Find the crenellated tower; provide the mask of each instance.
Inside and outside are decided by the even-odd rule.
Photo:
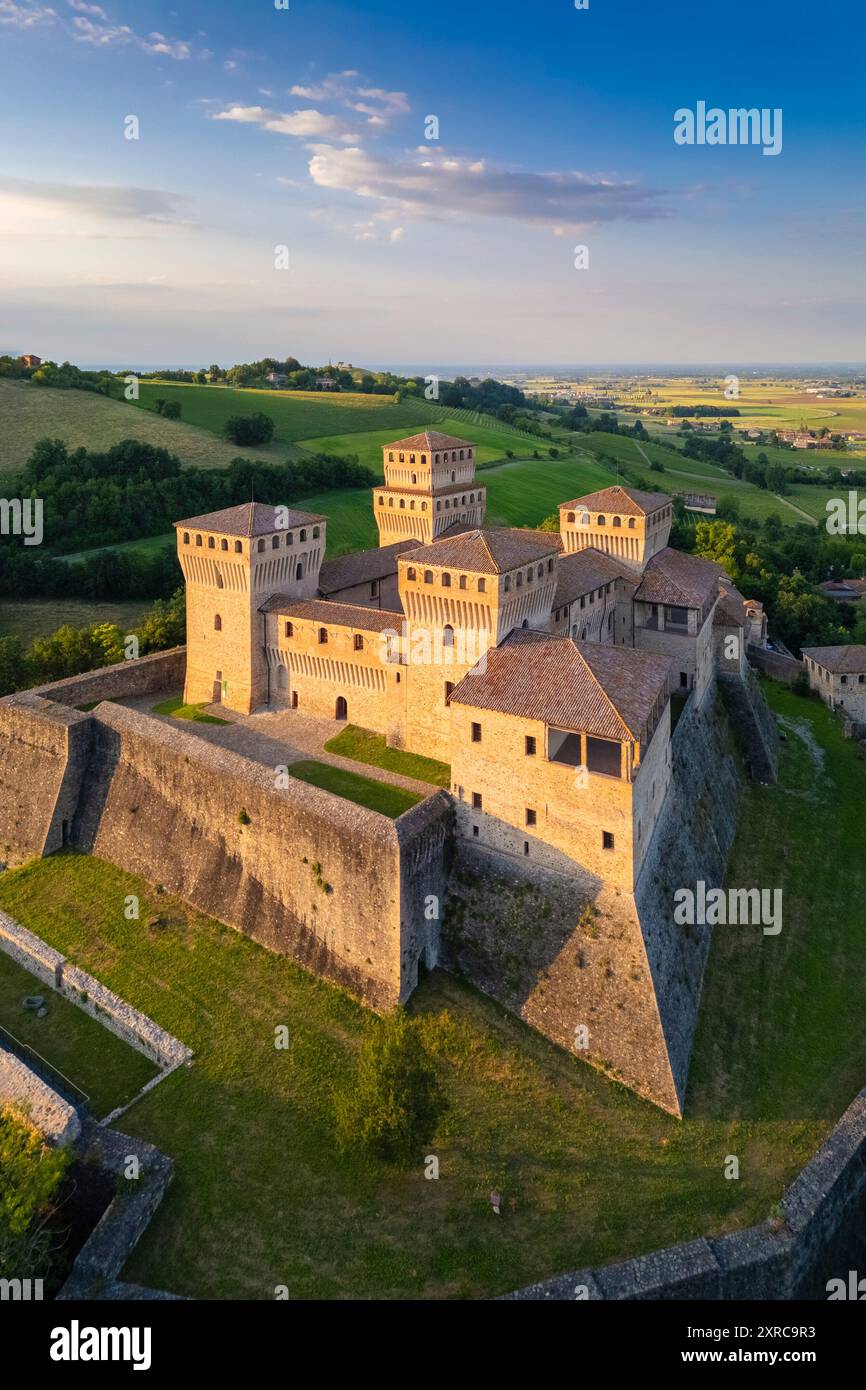
[[[475,444],[431,430],[384,446],[383,453],[385,484],[373,489],[374,511],[381,546],[412,539],[428,545],[457,523],[476,528],[483,523],[486,507],[486,489],[475,482]]]
[[[176,523],[178,555],[186,586],[187,658],[184,703],[220,702],[242,714],[250,713],[267,699],[267,668],[262,605],[276,593],[298,600],[315,596],[326,542],[326,518],[284,507],[251,502]]]

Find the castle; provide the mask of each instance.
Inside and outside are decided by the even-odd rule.
[[[767,638],[761,605],[744,600],[717,564],[669,548],[673,504],[667,495],[614,486],[559,505],[560,533],[485,526],[486,492],[475,480],[475,447],[467,441],[430,431],[388,444],[383,448],[385,484],[372,490],[380,547],[326,562],[326,517],[253,502],[176,523],[179,559],[186,583],[187,651],[185,703],[218,702],[245,716],[262,707],[284,708],[357,725],[381,734],[392,747],[431,756],[451,766],[457,833],[502,856],[537,861],[559,871],[569,863],[630,894],[640,874],[670,783],[671,696],[680,694],[702,707],[719,667],[745,680],[747,646]]]
[[[546,1036],[675,1115],[681,1112],[711,928],[673,923],[673,893],[681,886],[723,884],[742,782],[732,728],[755,776],[773,776],[776,731],[747,662],[749,649],[767,642],[762,605],[743,598],[719,565],[671,549],[672,504],[669,496],[615,485],[560,505],[558,531],[485,526],[486,492],[476,481],[474,445],[431,431],[384,447],[385,483],[372,492],[380,546],[327,561],[325,516],[253,502],[177,522],[178,553],[186,585],[188,646],[135,659],[0,700],[0,839],[8,865],[66,847],[99,856],[166,889],[383,1011],[409,999],[425,966],[454,968]],[[413,782],[422,799],[393,819],[290,772],[309,753],[335,761],[323,746],[344,720],[376,733],[390,745],[449,765],[448,790]],[[165,715],[164,700],[182,690],[185,703],[217,708],[227,722],[193,723]]]

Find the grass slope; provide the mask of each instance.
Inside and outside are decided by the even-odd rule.
[[[288,446],[307,438],[383,429],[394,438],[417,429],[433,426],[444,412],[441,408],[425,401],[406,400],[395,405],[392,397],[352,393],[340,394],[278,391],[145,382],[141,385],[139,406],[150,410],[158,397],[180,401],[183,420],[219,435],[228,417],[263,412],[275,421],[274,439],[267,452],[285,459]],[[231,446],[234,452],[248,454],[248,449]]]
[[[118,1106],[132,1099],[146,1082],[157,1073],[158,1067],[72,1003],[56,993],[6,955],[0,952],[0,1026],[34,1051],[89,1097],[91,1111],[99,1120]],[[23,998],[35,995],[43,996],[48,1010],[47,1016],[41,1019],[23,1008]]]
[[[421,801],[421,796],[329,764],[313,760],[302,760],[289,765],[288,770],[291,776],[394,819]]]
[[[95,600],[43,598],[32,599],[0,600],[0,636],[17,636],[27,643],[33,638],[49,634],[61,626],[85,627],[95,623],[116,623],[125,634],[135,628],[152,605],[150,600],[133,600],[116,602]]]
[[[450,766],[436,760],[389,747],[382,735],[352,725],[348,726],[324,745],[325,751],[369,765],[375,766],[448,789],[452,775]]]
[[[241,449],[188,422],[166,420],[151,411],[135,410],[131,405],[89,392],[36,387],[28,383],[0,379],[0,419],[3,433],[0,439],[0,474],[18,471],[25,465],[37,441],[46,437],[63,439],[72,448],[83,446],[95,450],[105,449],[126,439],[135,438],[170,450],[188,466],[207,468],[224,468],[241,453],[246,457],[280,461],[285,458],[286,450],[273,454],[257,449]]]

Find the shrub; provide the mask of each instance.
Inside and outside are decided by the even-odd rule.
[[[226,420],[223,428],[224,436],[237,445],[255,445],[269,442],[273,437],[275,427],[273,419],[261,412],[248,416],[233,416]]]
[[[385,1161],[406,1163],[416,1156],[431,1139],[445,1103],[418,1024],[400,1010],[377,1024],[362,1045],[356,1072],[349,1085],[335,1094],[335,1111],[338,1139],[343,1148],[363,1148]]]

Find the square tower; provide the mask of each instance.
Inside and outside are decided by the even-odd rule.
[[[428,545],[455,524],[475,528],[483,523],[486,507],[486,489],[475,483],[475,444],[431,430],[384,446],[383,453],[385,485],[373,489],[375,517],[381,546],[412,539]]]
[[[615,485],[559,505],[560,527],[564,552],[568,554],[590,547],[605,552],[639,573],[643,571],[649,559],[667,547],[673,518],[671,498],[663,493],[650,493]]]
[[[265,701],[267,688],[264,618],[259,609],[275,592],[297,600],[315,596],[326,542],[326,518],[280,506],[251,502],[175,523],[179,558],[186,588],[187,658],[184,700],[187,704],[219,702],[240,713],[248,714]]]

